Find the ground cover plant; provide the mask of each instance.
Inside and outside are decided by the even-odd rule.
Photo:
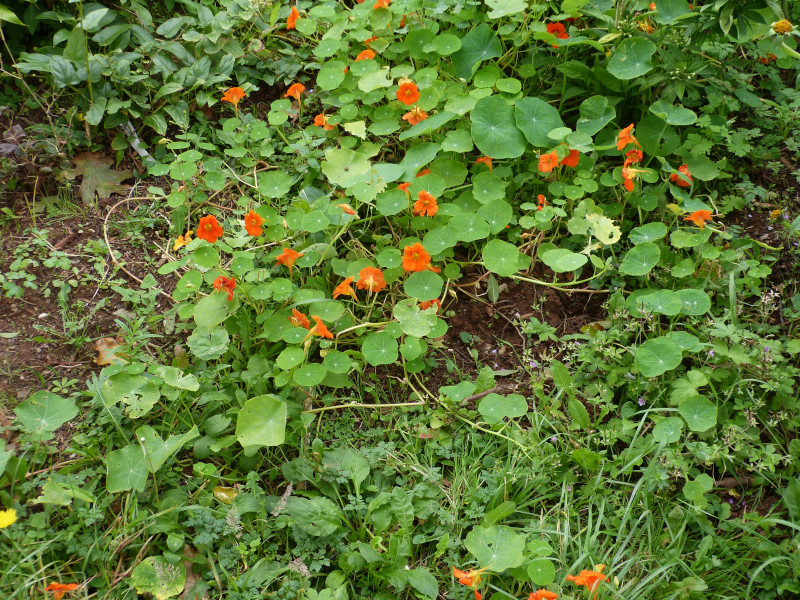
[[[7,598],[470,598],[791,598],[800,594],[800,405],[800,294],[798,288],[800,119],[798,6],[766,0],[689,3],[684,0],[447,1],[389,0],[292,4],[252,0],[92,3],[7,1],[1,6],[4,88],[0,97],[2,228],[3,403],[0,412],[0,547],[12,560],[0,568],[0,588]]]

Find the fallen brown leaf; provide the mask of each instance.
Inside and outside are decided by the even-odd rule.
[[[128,356],[116,351],[122,345],[122,337],[113,338],[113,337],[100,338],[94,343],[93,348],[99,353],[95,363],[100,366],[110,365],[116,363],[127,363]]]
[[[65,170],[64,175],[69,180],[75,179],[78,175],[82,177],[80,188],[80,193],[84,203],[89,204],[94,202],[96,196],[101,199],[106,199],[112,194],[125,192],[131,187],[121,182],[134,176],[131,171],[116,171],[111,167],[113,160],[97,152],[83,152],[73,158],[74,168]]]

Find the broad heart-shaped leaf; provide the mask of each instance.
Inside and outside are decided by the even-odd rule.
[[[691,12],[690,3],[683,0],[659,0],[655,14],[653,16],[656,22],[660,24],[668,24],[673,22],[677,19]]]
[[[608,100],[605,96],[595,95],[583,101],[579,108],[580,116],[576,125],[576,131],[592,136],[601,130],[610,122],[615,118],[616,114],[614,106],[608,106]]]
[[[394,363],[398,358],[398,346],[397,342],[393,336],[386,332],[379,332],[367,336],[362,345],[361,350],[365,358],[370,365],[375,366]]]
[[[519,269],[519,261],[520,253],[517,247],[512,244],[501,240],[496,239],[487,243],[484,247],[482,253],[482,259],[487,269],[491,272],[501,276],[508,277],[516,273]]]
[[[467,549],[478,561],[481,568],[486,568],[496,573],[500,573],[508,569],[520,566],[525,560],[523,553],[525,542],[525,536],[517,533],[510,527],[503,525],[498,525],[486,528],[477,526],[466,536],[465,545]]]
[[[541,256],[542,261],[556,273],[572,272],[578,269],[588,262],[588,257],[583,254],[575,253],[569,250],[563,249],[555,249],[544,252]]]
[[[645,377],[656,377],[679,366],[682,358],[682,354],[679,348],[673,341],[666,337],[650,338],[636,349],[636,355],[635,362],[641,374]]]
[[[496,159],[520,157],[526,148],[526,139],[516,124],[514,108],[499,96],[489,96],[478,101],[470,115],[472,126],[471,130],[473,139],[477,148],[485,155]]]
[[[416,272],[409,276],[404,285],[404,290],[407,295],[421,301],[428,301],[439,297],[441,293],[443,285],[442,277],[428,270]]]
[[[659,261],[661,254],[660,248],[654,242],[645,242],[631,248],[626,254],[619,268],[620,272],[627,275],[636,276],[643,276],[650,272]]]
[[[244,404],[237,415],[236,438],[243,447],[256,446],[276,446],[284,443],[287,412],[286,404],[275,395],[268,394],[252,398]]]
[[[516,124],[530,144],[538,148],[550,148],[553,144],[553,140],[548,137],[548,133],[557,128],[564,127],[563,121],[555,108],[540,98],[532,97],[524,97],[515,102],[515,116]]]
[[[697,432],[703,432],[716,425],[717,417],[717,409],[715,405],[701,395],[695,395],[685,399],[679,406],[678,410],[681,415],[686,421],[691,430]]]
[[[157,600],[166,600],[174,597],[181,593],[186,585],[186,569],[183,563],[172,564],[162,557],[158,556],[152,556],[146,558],[131,571],[131,582],[139,594],[150,594]]]
[[[293,181],[291,176],[281,171],[270,171],[270,172],[258,174],[258,179],[257,186],[260,194],[268,198],[279,198],[283,197],[288,193],[292,186]]]
[[[480,413],[488,423],[493,424],[501,422],[504,418],[517,418],[525,415],[528,409],[528,404],[524,396],[517,394],[512,394],[508,396],[503,396],[492,392],[481,400],[478,409]]]
[[[607,69],[612,75],[621,80],[630,80],[645,74],[654,68],[650,60],[656,49],[655,43],[643,37],[631,37],[622,41],[608,62]]]
[[[112,159],[104,156],[100,153],[94,152],[84,152],[73,158],[74,168],[68,170],[64,173],[68,179],[73,179],[77,176],[82,176],[82,182],[79,190],[84,204],[90,204],[94,202],[96,196],[101,199],[109,198],[111,194],[126,192],[130,186],[121,182],[134,176],[131,171],[116,171],[110,167],[113,163]]]
[[[347,188],[360,183],[367,183],[370,179],[372,171],[369,160],[361,154],[352,150],[332,148],[325,151],[325,159],[322,163],[322,171],[332,184]]]
[[[653,114],[663,119],[670,125],[685,126],[691,125],[697,120],[697,116],[695,112],[680,105],[675,106],[664,101],[660,100],[652,104],[649,108]]]
[[[653,429],[653,436],[656,441],[660,443],[666,444],[675,442],[679,440],[681,436],[683,428],[683,421],[677,417],[669,417],[660,421]]]
[[[106,488],[109,493],[115,493],[132,490],[143,491],[148,474],[148,468],[144,448],[138,444],[131,444],[121,449],[110,452],[106,459],[107,471]]]
[[[78,415],[78,410],[74,398],[64,398],[53,393],[45,391],[36,391],[13,410],[22,425],[29,433],[40,434],[55,431],[65,423]]]
[[[491,27],[487,23],[482,23],[461,39],[461,49],[452,56],[455,74],[459,79],[470,80],[474,71],[474,67],[484,60],[502,56],[502,46],[497,36]]]
[[[199,432],[196,426],[192,427],[186,434],[169,436],[165,442],[152,427],[148,426],[137,428],[136,435],[138,440],[145,447],[147,465],[151,472],[155,474],[169,457],[179,450],[183,445],[199,436]]]

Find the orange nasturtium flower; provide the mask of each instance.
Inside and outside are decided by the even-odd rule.
[[[549,591],[545,589],[540,589],[529,595],[528,600],[555,600],[559,597],[556,593]]]
[[[411,184],[410,182],[406,182],[397,186],[398,188],[399,189],[406,193],[407,196],[409,196],[408,188],[409,188]]]
[[[492,158],[487,156],[484,156],[477,159],[476,160],[476,164],[483,164],[487,166],[490,172],[492,172],[493,168],[492,163],[493,159]]]
[[[50,583],[45,589],[46,592],[52,592],[54,600],[61,600],[65,593],[73,591],[79,587],[77,583],[61,584],[63,583]]]
[[[222,101],[230,103],[234,106],[236,112],[238,113],[238,104],[246,95],[245,91],[240,87],[232,87],[225,91],[221,98],[221,102]]]
[[[329,124],[326,116],[323,112],[319,114],[314,117],[314,125],[319,127],[323,127],[323,129],[327,131],[335,129],[335,125]]]
[[[575,576],[571,575],[567,575],[566,580],[585,587],[592,592],[596,592],[601,582],[609,578],[601,573],[606,566],[602,564],[595,565],[595,570],[582,570],[579,575]]]
[[[216,242],[218,238],[223,235],[223,228],[218,222],[215,216],[211,215],[207,215],[199,220],[197,231],[197,237],[207,241],[212,244]]]
[[[580,154],[578,150],[571,149],[568,154],[565,158],[561,160],[560,165],[568,167],[573,168],[577,166],[579,162],[580,158]]]
[[[304,255],[303,253],[298,253],[292,249],[284,248],[281,254],[276,257],[276,261],[280,266],[280,264],[284,265],[288,267],[291,276],[292,268],[296,260]]]
[[[377,293],[384,289],[387,285],[382,271],[374,267],[364,267],[359,273],[359,278],[357,282],[357,288],[363,290],[365,289],[372,293]]]
[[[333,339],[333,335],[327,328],[322,321],[320,317],[312,315],[312,319],[317,323],[309,329],[309,333],[307,334],[305,339],[311,336],[316,335],[328,339]]]
[[[261,226],[263,222],[263,218],[252,209],[244,216],[245,228],[249,236],[258,237],[264,232]]]
[[[353,281],[354,277],[348,277],[338,285],[336,287],[333,291],[332,295],[334,299],[342,295],[348,295],[356,299],[356,294],[351,285]]]
[[[547,29],[547,32],[553,34],[556,38],[561,39],[568,39],[569,37],[565,30],[565,26],[561,23],[550,23],[546,25]],[[559,47],[555,44],[551,44],[552,47]]]
[[[488,569],[486,568],[476,570],[462,571],[453,567],[453,574],[460,584],[473,588],[476,600],[481,600],[481,595],[477,590],[477,586],[480,585],[482,578],[482,574]]]
[[[302,327],[306,329],[310,329],[310,323],[308,318],[302,313],[293,308],[292,311],[292,316],[289,317],[289,321],[291,322],[294,327]]]
[[[402,265],[405,271],[414,272],[424,271],[430,264],[430,256],[421,243],[415,243],[405,247],[403,256]]]
[[[632,143],[639,147],[640,145],[636,139],[632,134],[632,131],[634,127],[634,124],[630,124],[629,126],[623,129],[618,133],[617,140],[617,149],[622,150],[628,145]]]
[[[194,233],[192,230],[188,230],[185,235],[179,235],[175,242],[173,249],[175,251],[179,250],[178,249],[187,245],[192,241],[190,236]]]
[[[653,11],[657,11],[655,2],[651,2],[649,6],[649,10]]]
[[[416,174],[416,177],[421,177],[425,175],[427,175],[431,173],[431,169],[427,168],[420,171]]]
[[[415,125],[424,120],[428,118],[428,114],[426,112],[415,106],[411,111],[402,116],[402,120],[406,120],[410,125]]]
[[[300,18],[300,14],[295,6],[292,6],[290,15],[287,19],[287,26],[286,28],[290,30],[296,28],[296,21]]]
[[[218,276],[213,283],[213,286],[216,291],[222,291],[224,290],[228,292],[228,301],[233,301],[234,291],[236,287],[236,282],[234,277],[228,278],[224,276]]]
[[[547,207],[546,197],[542,194],[537,195],[538,203],[537,211],[541,211],[546,205]]]
[[[626,167],[632,164],[636,164],[640,162],[643,158],[643,152],[638,149],[632,149],[627,151],[623,167]]]
[[[396,93],[396,96],[399,101],[408,106],[414,105],[420,99],[420,93],[415,83],[409,81],[405,81],[407,82],[401,83]]]
[[[680,175],[677,173],[672,173],[670,176],[670,181],[674,182],[680,187],[690,187],[693,180],[691,175],[687,164],[684,164],[678,168]]]
[[[419,192],[418,199],[415,203],[413,209],[414,214],[416,215],[433,217],[438,211],[438,206],[435,196],[424,190]]]
[[[370,48],[359,53],[354,61],[357,62],[363,60],[373,59],[377,55]]]
[[[341,209],[345,214],[352,216],[357,216],[357,212],[348,204],[337,204],[336,207]]]
[[[383,8],[388,9],[390,1],[391,0],[377,0],[373,7],[375,9]]]
[[[303,91],[305,91],[305,86],[299,83],[293,83],[288,89],[284,97],[292,97],[299,100]]]
[[[707,210],[699,210],[694,212],[690,215],[684,218],[684,221],[691,221],[703,231],[705,223],[707,220],[711,220],[712,215],[711,211]]]
[[[420,302],[419,305],[420,310],[427,310],[434,307],[436,313],[441,308],[441,304],[440,299],[436,298],[432,300]]]
[[[554,168],[558,166],[559,162],[558,156],[556,151],[554,151],[549,153],[541,154],[539,158],[538,169],[542,172],[546,173],[551,172]]]

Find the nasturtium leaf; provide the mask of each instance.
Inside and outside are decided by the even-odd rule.
[[[390,88],[393,84],[393,80],[390,76],[390,71],[388,66],[371,72],[361,77],[358,82],[358,88],[363,92],[368,93],[381,88]]]
[[[303,216],[301,223],[302,230],[311,233],[322,231],[331,225],[331,222],[326,213],[321,210],[313,210]]]
[[[420,310],[416,300],[412,299],[408,299],[400,301],[396,304],[393,310],[393,316],[397,319],[404,334],[418,338],[421,338],[428,335],[436,324],[437,319],[435,313],[430,310]]]
[[[404,170],[403,176],[403,180],[408,181],[412,181],[421,168],[434,160],[441,146],[435,143],[421,143],[410,148],[406,153],[400,163]]]
[[[588,258],[586,255],[577,253],[564,249],[553,249],[545,252],[541,254],[541,260],[556,273],[572,272],[580,268],[588,262]]]
[[[596,95],[588,98],[582,102],[579,108],[579,112],[580,116],[576,124],[576,131],[582,133],[592,136],[601,130],[610,122],[615,118],[616,114],[614,107],[608,105],[608,99],[604,96]]]
[[[533,583],[537,586],[545,586],[549,585],[555,581],[555,568],[551,560],[544,558],[536,558],[528,566],[526,570],[528,575]]]
[[[393,336],[386,332],[379,332],[368,335],[365,339],[362,345],[361,350],[365,358],[370,365],[375,366],[394,363],[398,358],[398,346],[397,342]]]
[[[106,486],[108,493],[114,493],[133,490],[139,492],[143,491],[148,475],[148,470],[144,448],[137,444],[131,444],[121,449],[110,452],[106,458],[107,471]]]
[[[278,367],[285,371],[287,371],[301,364],[305,359],[305,353],[300,347],[294,346],[288,346],[281,351],[276,360]]]
[[[676,293],[683,304],[681,312],[686,315],[698,316],[704,314],[710,310],[711,306],[711,300],[707,293],[701,290],[690,288],[685,288],[677,291]]]
[[[494,30],[487,23],[482,23],[461,39],[461,49],[452,55],[453,66],[456,77],[466,80],[471,79],[475,67],[484,60],[502,56],[502,46]]]
[[[174,565],[161,556],[151,556],[146,558],[135,567],[131,573],[131,583],[138,593],[144,595],[150,594],[157,600],[165,600],[178,596],[184,589],[186,585],[187,574],[186,567],[182,561]]]
[[[448,225],[442,227],[438,227],[428,232],[423,239],[423,245],[429,253],[433,256],[437,255],[445,250],[454,246],[458,243],[458,238],[454,229]]]
[[[394,188],[386,191],[378,195],[376,202],[376,207],[379,213],[386,216],[395,215],[409,208],[409,197],[401,190]]]
[[[268,171],[270,172],[258,174],[258,189],[260,194],[268,198],[281,198],[287,195],[293,183],[292,177],[281,171]]]
[[[564,125],[560,116],[555,108],[540,98],[532,97],[525,97],[516,101],[514,109],[515,115],[515,121],[517,126],[529,143],[537,148],[548,148],[553,145],[553,140],[548,137],[549,132]]]
[[[591,212],[585,215],[586,221],[590,224],[592,233],[597,240],[604,244],[609,245],[615,244],[621,237],[621,230],[613,221],[604,215]]]
[[[487,172],[483,172],[472,177],[473,191],[473,197],[481,203],[485,204],[493,200],[506,199],[505,189],[508,183],[491,173]]]
[[[513,215],[513,209],[509,204],[502,200],[495,200],[486,204],[477,210],[477,214],[485,219],[489,224],[491,233],[495,234],[501,231],[511,222]]]
[[[210,329],[223,322],[229,316],[229,308],[230,302],[226,293],[216,291],[198,300],[193,313],[195,321],[199,327]]]
[[[502,240],[494,239],[487,243],[484,247],[482,253],[482,258],[485,265],[489,271],[498,275],[507,277],[516,273],[519,269],[519,260],[520,252],[516,246]]]
[[[436,53],[442,56],[448,56],[460,50],[462,46],[461,39],[454,35],[445,33],[446,34],[440,34],[431,42]]]
[[[526,7],[525,0],[484,0],[489,10],[487,16],[491,19],[497,19],[524,11]]]
[[[683,428],[683,421],[677,417],[667,417],[657,423],[653,430],[653,438],[659,443],[666,444],[675,442],[679,440],[681,436]]]
[[[697,116],[695,112],[680,105],[673,105],[662,100],[658,100],[649,107],[650,111],[655,115],[671,125],[682,126],[687,126],[692,124],[697,120]]]
[[[490,227],[484,219],[476,214],[468,213],[463,213],[453,217],[448,224],[454,230],[459,241],[470,242],[488,237],[490,233]]]
[[[269,394],[255,397],[249,400],[242,406],[237,415],[236,438],[243,447],[258,446],[276,446],[284,443],[287,414],[287,405],[277,396]]]
[[[347,188],[370,180],[371,168],[369,160],[362,154],[346,148],[330,148],[325,153],[325,159],[322,163],[322,171],[332,184]]]
[[[635,245],[647,242],[653,242],[663,238],[666,236],[668,230],[666,224],[659,222],[652,222],[635,228],[630,231],[629,236],[630,241]]]
[[[703,347],[698,337],[685,331],[674,330],[668,333],[667,337],[673,341],[681,350],[685,350],[691,352],[699,352]]]
[[[454,113],[443,111],[427,118],[400,134],[399,138],[401,141],[429,134],[438,129],[456,116]]]
[[[477,388],[476,384],[470,381],[463,381],[458,384],[450,386],[442,386],[439,391],[451,401],[457,403],[461,403],[462,401],[476,392]]]
[[[630,80],[645,74],[654,68],[650,59],[656,50],[655,44],[644,37],[630,37],[622,41],[618,46],[608,62],[607,69],[612,75],[621,80]]]
[[[668,124],[661,118],[653,115],[649,115],[641,119],[636,125],[636,137],[640,142],[645,155],[650,156],[667,156],[677,149],[680,144],[681,139],[673,127]]]
[[[513,394],[505,396],[495,393],[491,393],[481,399],[478,410],[487,423],[494,424],[501,422],[505,418],[511,419],[521,417],[525,415],[528,409],[528,404],[524,396],[517,394]]]
[[[703,396],[699,395],[694,395],[682,401],[678,408],[678,412],[686,421],[691,430],[697,432],[703,432],[716,425],[717,419],[717,409],[715,405]]]
[[[523,153],[526,145],[526,139],[516,124],[513,107],[504,100],[498,96],[489,96],[478,101],[470,114],[472,126],[472,137],[477,148],[485,155],[496,159],[520,157]]]
[[[442,277],[428,270],[423,271],[412,273],[404,283],[404,291],[407,295],[420,301],[428,301],[439,297],[441,293],[443,285]]]
[[[340,374],[345,374],[349,372],[352,367],[353,363],[352,359],[346,354],[340,351],[334,350],[328,350],[323,359],[323,365],[328,372]]]
[[[441,147],[444,151],[461,153],[470,152],[473,148],[473,142],[470,132],[464,129],[457,129],[446,132],[447,133]]]
[[[347,65],[341,62],[336,61],[327,63],[320,70],[317,75],[317,85],[321,90],[330,91],[339,87],[344,80],[345,76],[344,69]]]
[[[716,163],[704,156],[690,156],[686,158],[686,163],[692,176],[696,180],[705,181],[709,181],[719,177],[720,171]]]
[[[712,489],[714,481],[708,474],[701,473],[692,481],[687,481],[684,485],[683,492],[687,499],[691,501],[697,508],[703,509],[707,506],[708,502],[704,494]]]
[[[507,569],[520,566],[525,560],[523,553],[525,545],[525,536],[517,533],[510,527],[503,525],[497,525],[486,528],[476,525],[465,538],[465,547],[478,561],[481,568],[489,568],[495,573],[501,573]]]
[[[54,393],[40,390],[32,394],[15,408],[14,411],[20,423],[26,431],[36,434],[41,434],[55,431],[65,423],[78,415],[78,410],[74,398],[64,398]]]
[[[437,578],[426,568],[418,567],[406,571],[406,575],[409,585],[423,597],[432,599],[437,598],[439,589]]]
[[[324,379],[327,373],[326,369],[322,364],[316,363],[309,363],[297,369],[293,374],[293,379],[298,385],[308,387],[314,386],[320,384]]]
[[[682,358],[682,354],[679,348],[673,341],[666,337],[650,338],[636,349],[636,364],[639,370],[644,377],[656,377],[679,366]]]
[[[677,293],[671,290],[663,289],[644,295],[639,299],[638,306],[640,310],[646,313],[653,313],[673,316],[679,313],[683,305],[681,300]]]
[[[659,260],[661,255],[660,249],[654,242],[644,242],[628,250],[619,268],[620,272],[626,275],[635,276],[643,276],[649,273],[655,267]]]
[[[154,475],[168,459],[182,448],[188,442],[200,436],[199,432],[196,426],[192,427],[188,432],[178,435],[171,435],[165,441],[151,426],[146,426],[136,429],[136,436],[138,440],[145,448],[147,455],[147,467]]]
[[[696,247],[708,240],[708,236],[705,231],[699,232],[693,232],[690,230],[679,229],[671,232],[669,241],[672,246],[679,249]]]
[[[691,3],[684,0],[658,0],[657,9],[653,15],[656,22],[660,24],[669,24],[683,16],[691,13]]]

